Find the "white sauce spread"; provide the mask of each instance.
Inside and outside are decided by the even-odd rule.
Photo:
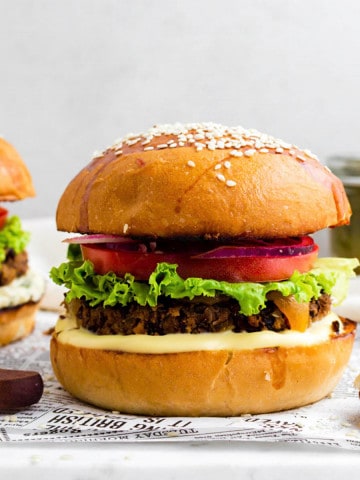
[[[26,274],[13,280],[10,284],[0,287],[0,308],[12,307],[32,301],[36,302],[40,300],[45,290],[45,280],[41,274],[29,269]]]
[[[309,346],[327,341],[333,332],[332,323],[336,320],[340,325],[340,333],[342,329],[342,324],[337,315],[332,312],[320,321],[315,322],[304,332],[286,330],[279,333],[271,331],[249,332],[236,333],[229,331],[218,333],[184,334],[168,334],[163,336],[135,335],[97,335],[83,328],[77,327],[75,318],[65,317],[59,317],[55,329],[58,341],[78,347],[137,353],[170,353],[206,350],[247,350],[257,348],[268,348],[280,346],[290,347],[295,346]]]

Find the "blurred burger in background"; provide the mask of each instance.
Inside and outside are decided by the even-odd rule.
[[[15,148],[0,136],[0,346],[2,346],[25,337],[31,333],[35,324],[35,316],[45,288],[45,281],[43,277],[29,268],[28,259],[26,248],[30,239],[30,234],[22,229],[21,221],[18,216],[11,215],[9,203],[29,197],[35,196],[31,175]]]
[[[335,314],[331,306],[345,299],[349,279],[358,263],[355,259],[319,258],[319,249],[310,234],[325,228],[349,224],[351,209],[341,181],[320,163],[312,153],[258,131],[210,123],[158,125],[145,132],[128,135],[97,155],[67,186],[58,204],[56,220],[58,229],[76,234],[69,239],[69,261],[51,270],[52,280],[67,289],[64,314],[58,320],[51,343],[51,358],[55,374],[64,388],[81,400],[112,410],[145,415],[207,415],[224,416],[284,410],[311,403],[328,395],[338,382],[349,359],[355,335],[355,323]]]

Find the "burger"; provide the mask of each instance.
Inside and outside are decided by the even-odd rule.
[[[2,205],[0,205],[0,347],[25,337],[31,333],[35,324],[35,316],[38,309],[40,300],[44,292],[45,284],[44,278],[36,272],[29,268],[28,259],[26,248],[31,235],[23,230],[19,216],[9,215],[8,209],[4,207],[2,202],[11,202],[34,196],[35,192],[30,174],[22,159],[12,145],[0,137],[0,201]]]
[[[279,411],[294,408],[320,400],[331,392],[339,380],[351,354],[356,324],[333,313],[332,306],[345,299],[349,279],[358,263],[355,259],[319,258],[317,246],[310,234],[325,228],[348,224],[351,211],[342,183],[312,153],[255,130],[209,123],[157,125],[143,133],[127,135],[94,157],[70,182],[59,200],[56,214],[57,230],[69,232],[68,261],[50,271],[53,282],[65,287],[64,309],[57,322],[51,339],[50,354],[54,372],[62,386],[78,399],[102,408],[131,414],[173,416],[228,416]]]

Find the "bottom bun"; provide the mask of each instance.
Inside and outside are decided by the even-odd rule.
[[[313,403],[327,396],[336,386],[349,359],[354,341],[356,327],[354,322],[343,319],[344,329],[341,334],[332,334],[327,341],[309,346],[277,347],[235,351],[223,350],[157,354],[130,353],[81,347],[61,342],[61,337],[54,333],[51,342],[50,354],[54,373],[64,388],[74,396],[83,401],[103,408],[131,414],[162,416],[230,416],[280,411]]]
[[[29,335],[33,331],[35,324],[35,316],[39,306],[39,302],[30,302],[19,306],[7,309],[0,310],[0,346],[3,346],[15,341],[19,340]]]

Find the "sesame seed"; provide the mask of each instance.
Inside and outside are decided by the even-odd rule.
[[[230,153],[231,156],[237,157],[241,157],[243,156],[243,152],[239,150],[232,150]]]
[[[249,149],[245,151],[244,154],[246,157],[250,157],[254,155],[256,152],[256,150],[254,149]]]
[[[166,144],[158,144],[157,147],[159,149],[163,149],[168,147],[168,145]]]
[[[304,152],[306,155],[313,159],[318,160],[318,157],[309,150],[307,149],[305,149]]]
[[[236,182],[232,180],[228,180],[227,179],[226,184],[228,187],[232,187],[236,186]]]
[[[170,148],[174,148],[177,147],[177,143],[173,143],[169,145]]]
[[[149,147],[145,147],[144,150],[145,151],[155,150],[154,149],[154,147],[152,146],[147,146]]]
[[[196,140],[200,140],[205,139],[205,137],[203,133],[198,133],[194,135],[194,137]]]
[[[126,144],[129,146],[131,146],[139,142],[140,140],[140,138],[135,138],[137,139],[131,140],[126,141]]]
[[[121,142],[122,140],[126,141],[124,140],[129,140],[129,139],[137,137],[138,135],[135,134],[131,132],[127,134],[126,134],[123,139],[120,139],[116,142]]]
[[[220,164],[216,164],[214,168],[216,170],[222,169],[220,168],[223,166],[219,163]]]
[[[95,151],[93,154],[92,158],[94,159],[103,157],[104,155],[104,153],[103,152]]]
[[[129,226],[126,222],[126,224],[124,224],[123,229],[123,233],[126,234],[129,228]]]
[[[190,167],[195,167],[196,165],[194,161],[190,160],[187,162],[187,165]]]
[[[226,179],[225,179],[224,175],[221,174],[217,174],[216,177],[217,179],[223,182],[225,182]]]
[[[277,147],[275,150],[276,153],[283,153],[284,151],[285,150],[281,147]]]
[[[262,148],[258,151],[261,153],[267,153],[270,151],[266,148]]]
[[[225,161],[224,163],[224,167],[227,169],[231,168],[231,162],[229,161]]]

